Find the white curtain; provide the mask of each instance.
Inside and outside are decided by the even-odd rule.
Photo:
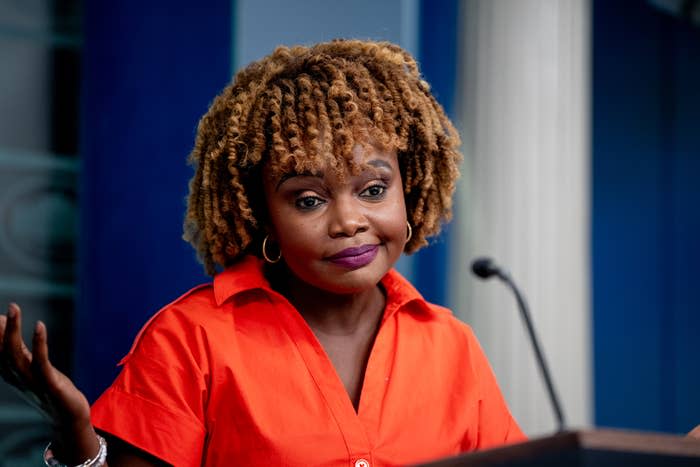
[[[530,436],[554,431],[555,420],[513,297],[508,290],[494,279],[485,284],[471,277],[469,263],[476,255],[490,255],[508,269],[527,297],[570,426],[579,427],[592,424],[592,398],[590,276],[590,27],[591,6],[587,0],[467,0],[461,3],[460,75],[458,81],[458,124],[463,138],[465,158],[452,236],[451,305],[460,317],[472,325],[489,358],[516,419]]]

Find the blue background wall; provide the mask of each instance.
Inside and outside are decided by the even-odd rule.
[[[76,316],[75,379],[92,401],[116,375],[116,363],[127,351],[138,329],[154,311],[205,279],[190,247],[181,238],[187,183],[192,170],[184,162],[193,145],[197,122],[212,99],[230,79],[231,35],[231,5],[229,0],[210,0],[206,8],[195,2],[161,0],[145,2],[127,0],[116,2],[86,2],[84,25],[84,61],[83,70],[81,224],[78,310]]]
[[[431,85],[431,89],[436,98],[440,102],[451,119],[455,118],[454,112],[455,84],[457,70],[458,48],[459,6],[457,0],[421,1],[420,16],[419,48],[417,55],[424,76]],[[448,250],[450,230],[447,224],[439,236],[431,241],[430,247],[420,251],[415,255],[413,283],[426,299],[432,302],[446,305],[447,290]]]
[[[700,236],[700,135],[700,29],[664,13],[641,1],[599,1],[594,2],[593,87],[593,265],[595,424],[684,433],[700,422],[700,365],[697,352],[700,335],[700,301],[698,297],[700,252],[697,240]]]

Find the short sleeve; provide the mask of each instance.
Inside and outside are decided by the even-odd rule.
[[[465,441],[464,450],[485,449],[511,443],[523,441],[527,439],[512,415],[503,396],[491,367],[477,339],[471,329],[467,327],[470,343],[470,356],[471,364],[478,382],[479,393],[478,410],[478,423],[476,445],[473,439]]]
[[[116,380],[93,405],[91,414],[93,423],[98,429],[115,436],[169,463],[180,466],[200,466],[206,433],[204,413],[207,395],[207,354],[205,332],[175,308],[162,309],[141,331],[128,355],[120,363],[122,369]]]

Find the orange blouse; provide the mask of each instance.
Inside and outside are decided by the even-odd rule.
[[[122,360],[123,370],[109,389],[96,402],[91,410],[94,425],[176,466],[229,466],[312,465],[355,467],[398,465],[423,461],[525,439],[510,413],[479,343],[468,326],[454,318],[447,309],[427,303],[405,279],[392,269],[381,281],[387,296],[385,312],[368,361],[357,413],[326,353],[300,314],[284,297],[273,291],[263,275],[261,260],[250,256],[216,276],[212,284],[196,288],[158,312],[142,329],[128,355]]]

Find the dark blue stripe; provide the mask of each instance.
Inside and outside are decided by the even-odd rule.
[[[454,118],[453,110],[457,63],[458,16],[459,8],[459,0],[421,0],[420,5],[420,36],[418,57],[424,77],[431,85],[433,93],[451,118]],[[432,302],[445,305],[447,301],[447,281],[450,235],[449,229],[443,227],[443,232],[426,247],[415,255],[414,266],[414,283],[425,298]]]
[[[593,300],[595,425],[683,433],[700,421],[700,373],[697,361],[697,341],[700,334],[700,300],[697,293],[697,270],[700,263],[700,210],[700,193],[697,182],[700,178],[700,134],[696,128],[700,117],[700,30],[641,1],[613,2],[595,0],[593,23]]]
[[[660,392],[659,396],[660,412],[659,430],[669,432],[673,431],[676,424],[675,410],[669,409],[675,407],[675,350],[673,343],[674,318],[676,306],[676,298],[673,285],[676,280],[677,267],[674,253],[666,254],[662,252],[673,247],[675,218],[674,199],[674,188],[675,168],[677,167],[674,128],[677,124],[675,99],[676,89],[676,64],[677,58],[674,53],[676,46],[675,41],[674,22],[672,18],[667,17],[660,20],[658,36],[659,46],[658,50],[659,76],[659,146],[657,150],[662,162],[659,165],[660,205],[658,231],[658,249],[663,256],[664,274],[659,275],[659,283],[661,291],[661,309],[667,310],[660,314],[659,334],[660,338],[660,358],[661,364],[659,368]]]
[[[186,158],[193,145],[197,122],[213,98],[229,80],[231,52],[231,0],[209,0],[206,5],[180,0],[160,0],[148,2],[127,0],[111,2],[85,2],[82,89],[81,155],[82,159],[80,270],[80,288],[76,318],[75,380],[92,400],[114,379],[116,369],[114,365],[127,351],[138,329],[155,310],[193,285],[202,275],[191,248],[180,239],[190,168],[186,166]]]

